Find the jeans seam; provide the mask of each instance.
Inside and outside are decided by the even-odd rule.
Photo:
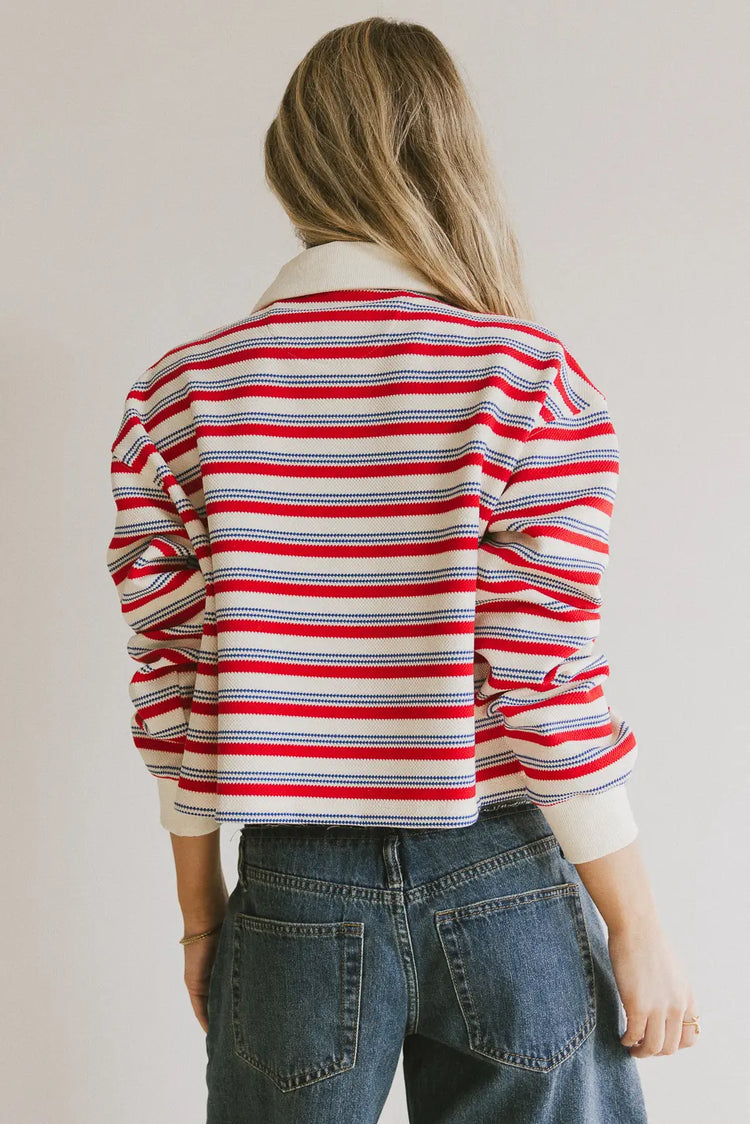
[[[407,904],[426,902],[450,888],[461,886],[478,878],[493,874],[504,867],[539,857],[558,848],[558,843],[553,833],[538,840],[512,848],[459,869],[446,873],[439,878],[402,891]],[[332,882],[253,865],[246,861],[241,861],[240,881],[243,889],[252,881],[279,886],[322,897],[331,896],[340,896],[383,904],[391,903],[398,892],[390,888],[367,887],[354,884]]]
[[[397,853],[399,844],[398,835],[385,840],[383,850],[387,874],[390,880],[392,869],[397,877],[397,884],[392,889],[391,912],[396,932],[397,944],[401,949],[403,942],[403,932],[408,943],[408,964],[404,961],[403,950],[400,958],[404,972],[409,1000],[409,1009],[411,1017],[406,1029],[406,1033],[416,1033],[419,1021],[419,1007],[420,1003],[419,986],[416,961],[408,916],[407,902],[403,887],[403,874]]]

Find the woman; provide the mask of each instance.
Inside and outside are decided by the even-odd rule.
[[[185,929],[185,982],[207,1042],[208,1123],[377,1121],[402,1050],[411,1122],[640,1122],[647,1119],[635,1060],[694,1045],[699,1028],[695,996],[660,927],[625,786],[637,755],[633,731],[605,702],[606,659],[594,649],[618,466],[617,441],[604,397],[555,334],[534,321],[521,281],[517,249],[469,96],[444,46],[423,26],[374,17],[325,34],[296,68],[265,141],[266,174],[304,243],[246,316],[168,352],[131,387],[112,449],[112,479],[119,517],[107,558],[131,628],[133,737],[159,787],[162,825],[170,831]],[[219,823],[242,823],[237,885],[228,897],[220,862]]]

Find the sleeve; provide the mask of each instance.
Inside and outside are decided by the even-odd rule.
[[[610,525],[616,491],[619,460],[618,442],[604,396],[597,391],[592,402],[572,417],[552,417],[528,433],[506,485],[492,509],[479,548],[475,649],[483,677],[479,677],[475,702],[503,725],[502,738],[523,774],[527,795],[541,810],[558,839],[565,858],[574,863],[593,860],[630,844],[638,833],[625,785],[638,753],[634,734],[625,721],[610,710],[603,689],[609,673],[606,656],[593,650],[600,626],[600,583],[608,562]]]
[[[149,772],[157,779],[161,826],[177,835],[201,835],[218,829],[221,824],[212,817],[185,813],[174,808],[202,640],[205,603],[205,584],[197,555],[180,509],[193,511],[180,486],[152,443],[130,441],[127,459],[120,459],[112,447],[111,486],[116,508],[115,530],[107,549],[107,566],[118,592],[122,613],[132,632],[126,650],[137,666],[128,686],[132,703],[131,734]]]

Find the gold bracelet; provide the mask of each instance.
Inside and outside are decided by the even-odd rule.
[[[218,931],[223,926],[223,921],[211,929],[201,933],[190,936],[183,936],[178,943],[185,945],[209,936]]]

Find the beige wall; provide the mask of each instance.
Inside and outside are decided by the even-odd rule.
[[[630,792],[665,924],[695,984],[705,1031],[696,1049],[640,1063],[653,1124],[739,1121],[747,1111],[747,904],[748,695],[747,545],[748,306],[747,5],[653,2],[403,3],[144,3],[31,0],[6,11],[2,74],[4,187],[2,448],[4,475],[3,783],[2,1064],[2,1116],[15,1124],[204,1120],[204,1039],[183,987],[180,931],[169,837],[158,823],[156,789],[130,744],[126,634],[103,557],[114,517],[108,482],[109,446],[128,384],[168,349],[194,335],[245,314],[297,245],[284,215],[262,182],[261,142],[290,71],[315,38],[334,26],[378,12],[426,23],[442,37],[470,78],[512,206],[539,320],[560,334],[611,405],[621,444],[622,471],[605,592],[602,643],[611,661],[610,699],[633,725],[641,750]],[[407,1120],[399,1073],[382,1121]],[[227,881],[234,886],[237,829],[222,832]]]

